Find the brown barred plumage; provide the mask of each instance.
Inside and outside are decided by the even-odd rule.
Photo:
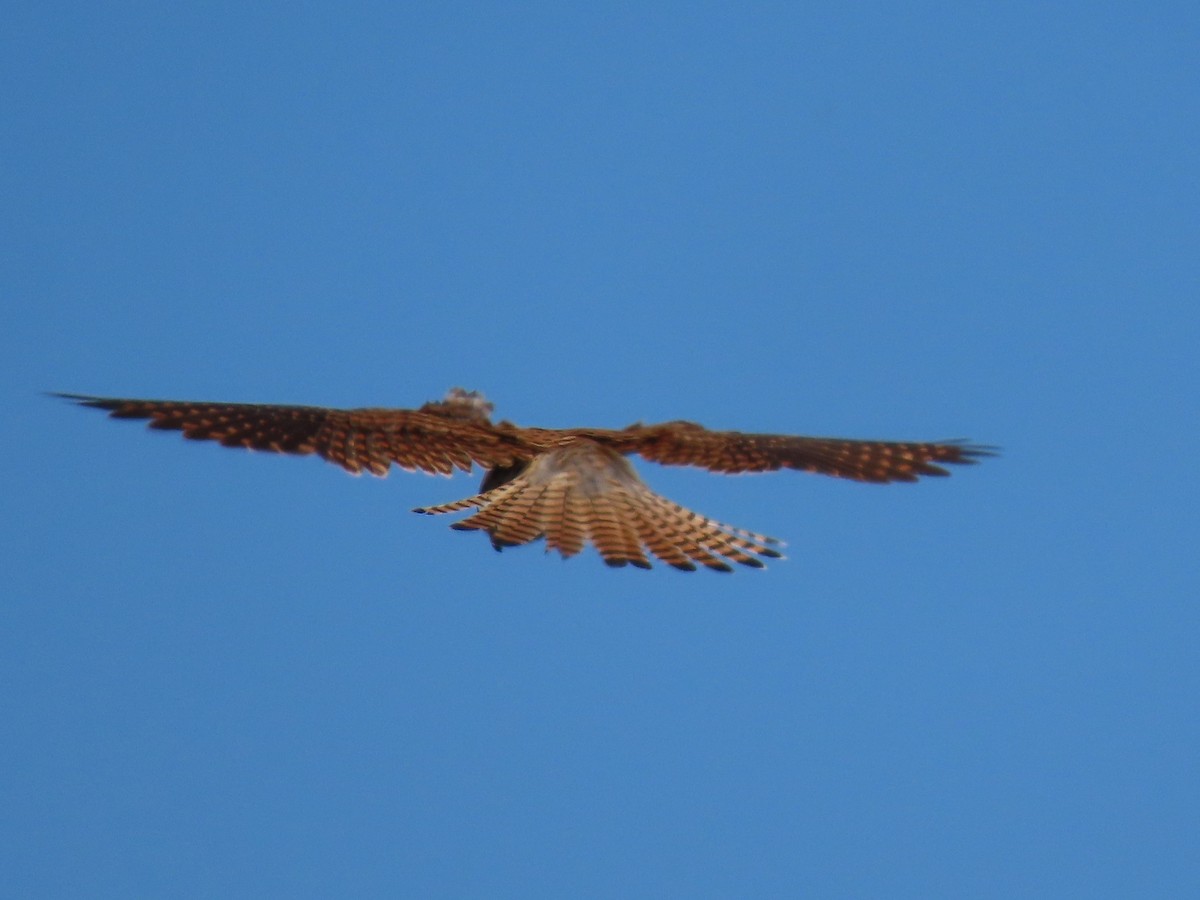
[[[452,528],[487,531],[496,549],[546,539],[547,548],[568,558],[591,542],[608,565],[650,567],[646,551],[677,569],[693,570],[698,563],[712,570],[730,571],[729,561],[760,568],[763,558],[779,558],[778,540],[703,517],[650,491],[624,456],[635,454],[660,464],[696,466],[724,474],[794,469],[871,482],[916,481],[919,476],[947,476],[940,464],[965,464],[992,453],[991,449],[959,442],[903,443],[716,431],[683,420],[650,426],[635,424],[622,430],[525,428],[489,420],[492,407],[480,394],[455,388],[442,401],[427,403],[419,409],[333,409],[321,407],[116,399],[67,394],[57,395],[126,419],[148,419],[151,428],[181,431],[185,437],[236,447],[302,455],[314,453],[352,472],[385,476],[391,466],[446,475],[478,465],[486,471],[480,494],[458,501],[415,511],[430,514],[476,509]]]
[[[437,514],[474,508],[480,511],[451,526],[459,530],[486,530],[496,548],[527,543],[545,535],[548,549],[557,549],[565,557],[575,554],[590,540],[608,565],[651,567],[642,546],[662,560],[680,569],[693,570],[697,561],[715,570],[730,571],[725,559],[760,568],[760,557],[779,557],[775,539],[722,524],[689,511],[650,491],[621,453],[588,438],[582,438],[542,453],[512,480],[483,493],[452,503],[415,510],[422,513]]]

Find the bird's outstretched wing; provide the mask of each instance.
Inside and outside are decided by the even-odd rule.
[[[690,422],[674,422],[650,426],[634,425],[622,431],[604,432],[578,430],[624,453],[634,453],[659,464],[694,466],[721,473],[759,472],[792,469],[875,483],[916,481],[920,476],[943,476],[949,474],[940,464],[969,464],[994,452],[991,448],[958,441],[932,442],[898,442],[714,431]]]
[[[499,431],[485,421],[470,421],[424,410],[366,409],[339,409],[305,406],[101,398],[74,394],[56,394],[82,405],[109,411],[113,418],[149,420],[150,428],[181,431],[186,438],[216,441],[225,446],[303,455],[314,453],[356,475],[364,471],[383,477],[392,463],[406,469],[449,475],[457,468],[468,472],[474,462],[485,468],[512,465],[533,455],[510,433]]]
[[[542,453],[512,479],[491,490],[455,502],[415,510],[430,515],[474,508],[479,511],[452,526],[458,530],[486,530],[496,549],[546,539],[547,550],[558,550],[563,557],[573,556],[591,542],[608,565],[650,568],[645,550],[677,569],[695,570],[697,562],[715,571],[730,571],[729,561],[762,568],[761,558],[779,558],[778,540],[706,518],[650,491],[621,453],[596,441],[581,438]]]

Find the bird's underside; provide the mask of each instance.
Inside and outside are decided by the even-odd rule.
[[[415,510],[427,515],[475,509],[453,529],[486,531],[496,549],[546,539],[547,547],[568,558],[592,543],[608,565],[651,567],[647,553],[676,568],[730,571],[730,562],[761,568],[763,559],[780,557],[776,539],[711,520],[651,492],[625,457],[635,454],[661,464],[695,466],[722,473],[757,472],[791,469],[877,483],[918,480],[920,476],[947,476],[942,464],[968,464],[992,451],[962,442],[907,443],[713,431],[683,420],[655,425],[634,424],[622,430],[525,428],[489,420],[492,407],[480,394],[455,388],[444,399],[413,410],[368,408],[347,410],[303,406],[116,399],[67,394],[57,395],[126,419],[148,419],[150,428],[181,431],[187,438],[216,441],[225,446],[297,454],[315,454],[352,472],[385,476],[391,466],[446,475],[478,465],[486,472],[479,494],[455,502]]]

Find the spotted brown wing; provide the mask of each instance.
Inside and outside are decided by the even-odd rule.
[[[916,481],[920,476],[943,476],[949,474],[942,464],[969,464],[994,452],[989,448],[957,441],[937,442],[896,442],[712,431],[690,422],[673,422],[654,426],[633,426],[621,432],[612,432],[614,446],[626,453],[636,453],[649,460],[663,464],[695,466],[722,473],[756,472],[793,469],[870,482]]]
[[[123,399],[58,394],[85,406],[107,410],[113,418],[149,420],[150,428],[181,431],[188,439],[217,441],[224,446],[302,455],[315,453],[355,474],[365,471],[383,477],[393,463],[405,469],[450,475],[456,468],[469,472],[473,462],[487,468],[512,464],[531,455],[511,433],[500,433],[489,425],[458,420],[418,410],[366,409],[344,410],[307,406]]]

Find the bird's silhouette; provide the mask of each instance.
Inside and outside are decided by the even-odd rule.
[[[123,399],[57,394],[82,405],[109,411],[113,418],[149,420],[150,428],[181,431],[189,439],[218,441],[223,446],[297,454],[316,454],[356,474],[386,475],[391,465],[445,475],[477,465],[486,472],[479,493],[456,502],[414,510],[428,515],[475,509],[453,529],[486,531],[497,549],[545,538],[547,547],[569,558],[591,542],[608,565],[650,568],[647,552],[675,568],[694,571],[697,563],[716,571],[730,571],[729,561],[760,568],[763,558],[779,557],[779,540],[699,515],[649,490],[626,458],[632,454],[660,464],[693,466],[724,474],[792,469],[875,483],[904,482],[949,474],[940,464],[967,464],[991,453],[989,448],[958,441],[898,442],[714,431],[684,420],[650,425],[638,423],[619,430],[584,428],[550,429],[491,422],[492,405],[478,392],[454,388],[442,399],[414,410],[378,408],[344,409],[285,405]]]

